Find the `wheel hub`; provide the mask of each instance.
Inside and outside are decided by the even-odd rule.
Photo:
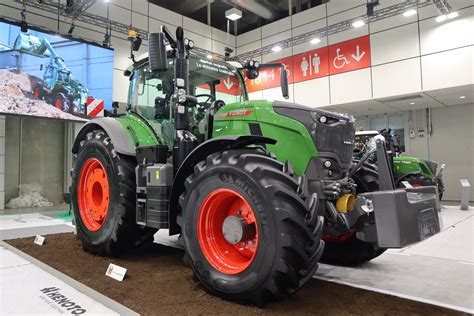
[[[198,231],[197,231],[199,243],[202,251],[206,259],[213,267],[222,272],[228,274],[237,274],[247,269],[253,261],[256,255],[258,248],[259,235],[256,216],[253,209],[244,197],[238,192],[231,189],[225,189],[224,188],[214,190],[208,194],[200,206],[197,225]]]
[[[107,175],[105,169],[98,159],[90,158],[85,162],[79,175],[78,196],[78,205],[82,221],[89,231],[97,231],[104,225],[108,210],[109,204],[109,187]]]
[[[244,218],[240,216],[236,216],[232,215],[225,218],[222,226],[222,230],[224,237],[226,241],[233,245],[237,244],[241,242],[246,242],[253,239],[256,233],[255,225],[251,225],[247,223],[247,222]]]

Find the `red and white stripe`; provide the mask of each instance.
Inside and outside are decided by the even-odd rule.
[[[88,116],[97,117],[104,116],[104,100],[100,99],[95,99],[91,97],[88,97],[86,101],[86,115]]]

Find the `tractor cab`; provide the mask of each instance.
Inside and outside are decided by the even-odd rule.
[[[218,109],[227,104],[244,102],[248,100],[243,74],[235,67],[224,62],[209,59],[192,53],[189,57],[189,65],[188,94],[196,99],[188,108],[189,125],[190,129],[200,142],[208,139],[209,129],[209,120],[212,120],[212,116]],[[138,62],[130,73],[128,108],[130,112],[147,120],[156,132],[166,138],[166,144],[171,150],[174,139],[173,99],[174,89],[173,58],[168,58],[169,68],[165,71],[151,71],[147,56]]]

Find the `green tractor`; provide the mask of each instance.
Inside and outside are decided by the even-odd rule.
[[[44,71],[42,79],[37,82],[33,88],[33,93],[35,97],[42,99],[63,111],[71,113],[82,113],[85,111],[86,101],[88,94],[88,89],[76,79],[72,75],[71,71],[67,67],[63,58],[59,56],[56,50],[46,38],[40,39],[30,34],[26,34],[20,33],[15,40],[14,49],[23,53],[27,53],[40,58],[49,58],[49,61],[44,67],[42,63],[40,69]]]
[[[363,149],[364,145],[369,142],[371,138],[381,134],[387,142],[387,146],[391,155],[392,165],[396,187],[403,187],[410,186],[414,187],[427,186],[437,186],[439,199],[441,202],[445,189],[443,179],[443,172],[445,168],[444,164],[438,167],[438,163],[433,161],[425,160],[419,158],[402,155],[400,148],[397,144],[395,138],[390,129],[384,129],[380,131],[360,131],[356,132],[354,155],[356,159],[360,158],[362,155],[361,149]],[[374,164],[376,158],[374,155],[368,159],[368,162]]]
[[[244,78],[255,79],[262,68],[280,68],[283,95],[288,96],[287,72],[278,64],[261,64],[250,60],[243,66],[237,63],[211,60],[193,53],[193,42],[184,37],[182,28],[178,28],[175,37],[163,26],[159,32],[149,34],[149,55],[134,62],[125,74],[130,80],[128,112],[91,120],[79,131],[73,147],[74,161],[72,176],[71,196],[78,236],[88,252],[104,255],[119,255],[128,249],[153,241],[153,234],[159,229],[168,229],[170,235],[179,235],[184,245],[186,262],[190,265],[196,278],[207,291],[220,297],[238,302],[262,305],[267,301],[292,294],[313,277],[324,250],[324,238],[350,233],[357,242],[350,253],[339,252],[340,256],[362,261],[386,248],[401,247],[422,240],[439,232],[438,204],[435,187],[412,188],[395,190],[393,176],[390,171],[384,141],[377,142],[372,149],[379,156],[380,191],[356,194],[356,186],[349,176],[352,169],[360,167],[352,163],[355,126],[353,117],[284,102],[249,101]]]

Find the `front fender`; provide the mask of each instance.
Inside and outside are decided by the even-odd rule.
[[[88,122],[82,127],[77,136],[74,142],[72,149],[73,154],[77,154],[79,149],[79,145],[80,141],[84,138],[86,134],[98,128],[103,129],[111,139],[115,149],[119,153],[125,155],[131,156],[135,156],[135,147],[132,143],[125,129],[116,119],[108,117],[99,118],[93,119]]]
[[[228,150],[244,148],[250,145],[272,145],[276,144],[276,140],[267,137],[252,135],[244,135],[242,136],[224,136],[211,139],[201,144],[197,147],[188,155],[179,168],[173,182],[173,185],[170,196],[169,211],[169,234],[172,235],[180,233],[180,228],[176,221],[176,218],[178,214],[179,201],[179,197],[184,190],[184,184],[185,180],[193,171],[196,164],[200,161],[204,160],[209,155],[214,153]]]

